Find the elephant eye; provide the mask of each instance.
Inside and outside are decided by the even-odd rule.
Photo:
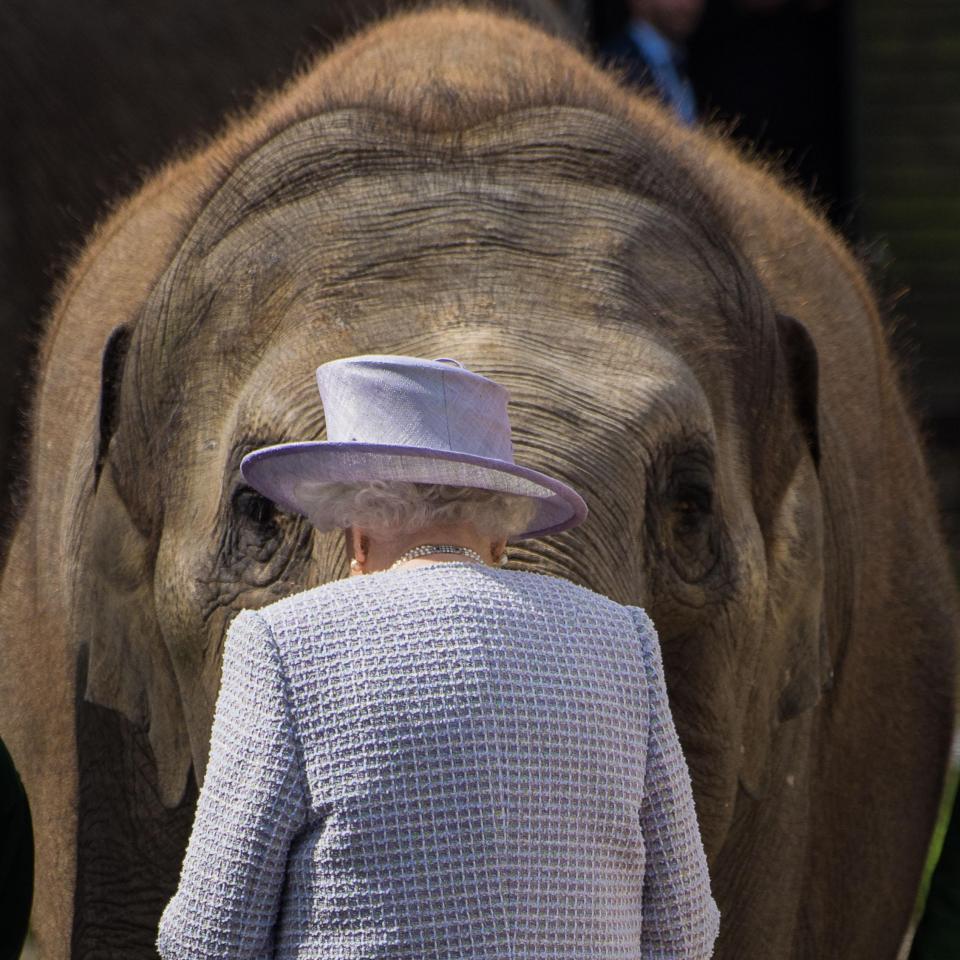
[[[710,488],[702,484],[694,483],[683,483],[675,490],[672,507],[678,532],[687,535],[696,533],[712,512],[712,492]]]
[[[658,451],[648,467],[644,527],[644,548],[650,593],[664,609],[671,606],[686,617],[712,603],[726,587],[730,553],[724,518],[724,506],[710,436],[691,435],[667,442]]]
[[[284,510],[249,486],[240,484],[230,494],[222,528],[222,537],[217,557],[219,582],[225,582],[231,579],[259,588],[268,583],[279,583],[280,577],[296,577],[296,570],[310,555],[312,528],[299,517]]]
[[[273,502],[249,487],[240,487],[234,495],[233,502],[234,511],[237,516],[251,524],[263,528],[271,526],[276,518],[277,511]]]

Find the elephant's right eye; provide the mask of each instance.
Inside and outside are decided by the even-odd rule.
[[[241,487],[235,492],[233,500],[234,513],[238,518],[262,529],[273,527],[277,511],[273,502],[249,487]]]

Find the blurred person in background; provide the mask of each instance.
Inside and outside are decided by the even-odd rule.
[[[628,21],[624,29],[601,46],[600,55],[626,71],[626,81],[640,88],[653,88],[662,100],[683,123],[694,124],[697,118],[696,98],[687,73],[686,41],[699,24],[704,8],[704,0],[628,0]]]

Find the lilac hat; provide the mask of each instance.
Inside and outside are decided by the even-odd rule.
[[[366,355],[338,359],[319,366],[316,375],[326,420],[327,441],[286,443],[255,450],[243,458],[240,469],[246,483],[284,508],[320,521],[311,505],[311,491],[321,483],[381,480],[470,486],[534,498],[538,508],[527,529],[509,539],[516,540],[541,536],[579,525],[588,513],[582,497],[561,480],[514,463],[507,407],[508,393],[504,387],[450,359],[427,360],[396,355]]]

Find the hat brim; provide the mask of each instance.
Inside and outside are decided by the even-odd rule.
[[[434,483],[476,487],[529,497],[536,501],[537,510],[526,530],[510,537],[511,541],[539,537],[569,529],[583,522],[587,514],[587,505],[578,493],[562,481],[538,471],[502,460],[446,450],[394,445],[318,441],[282,444],[255,450],[243,458],[240,468],[242,476],[249,485],[285,509],[311,518],[316,522],[322,520],[311,508],[310,488],[316,484],[340,482],[355,483],[376,480]]]

